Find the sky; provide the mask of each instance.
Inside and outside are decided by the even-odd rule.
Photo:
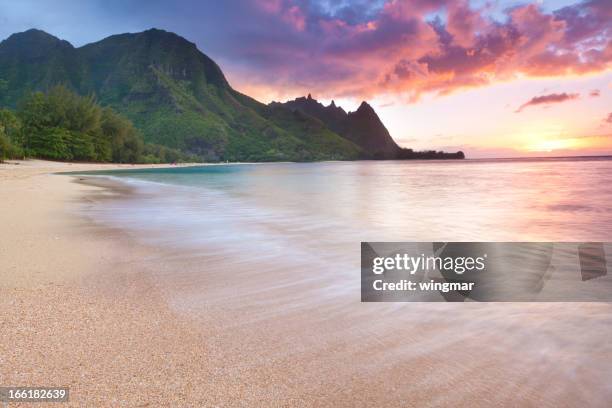
[[[263,102],[282,101],[309,94],[326,104],[332,102],[352,111],[365,99],[373,106],[399,145],[416,149],[463,150],[470,157],[492,157],[612,154],[612,0],[368,0],[236,0],[214,1],[106,0],[0,1],[0,38],[35,27],[80,46],[113,34],[140,31],[154,27],[172,31],[197,44],[200,50],[218,62],[233,87]]]

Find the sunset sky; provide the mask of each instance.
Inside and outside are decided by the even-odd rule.
[[[155,26],[178,33],[193,42],[220,65],[233,87],[262,101],[287,100],[309,93],[326,104],[333,100],[349,111],[368,99],[399,144],[417,149],[465,150],[469,157],[586,154],[612,154],[612,0],[471,1],[457,0],[356,1],[340,0],[301,1],[297,0],[188,1],[128,0],[35,2],[28,0],[16,2],[0,0],[0,38],[31,28],[39,28],[79,46],[116,33],[141,31]]]

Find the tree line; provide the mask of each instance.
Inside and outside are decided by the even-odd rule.
[[[19,102],[15,111],[0,108],[0,159],[29,157],[56,160],[130,163],[158,163],[182,161],[193,159],[176,150],[157,145],[145,144],[140,133],[129,120],[110,108],[100,106],[93,96],[80,96],[64,86],[58,85],[45,92],[34,92],[26,96]]]

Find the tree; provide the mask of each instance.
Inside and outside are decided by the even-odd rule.
[[[102,132],[109,141],[111,148],[112,160],[116,162],[136,162],[140,160],[144,148],[144,144],[140,134],[131,122],[109,108],[105,108],[102,113],[101,126]]]
[[[61,160],[63,159],[68,160],[72,159],[68,145],[68,141],[70,137],[69,132],[64,129],[57,127],[50,127],[46,128],[42,128],[32,135],[29,146],[32,152],[35,152],[36,157],[48,159]]]
[[[18,142],[19,135],[21,126],[20,122],[16,115],[11,111],[7,109],[0,109],[0,128],[2,128],[6,136],[10,138],[14,142]]]
[[[23,125],[24,145],[33,156],[54,159],[79,160],[86,161],[90,160],[105,161],[110,160],[110,147],[101,129],[102,109],[92,96],[82,97],[60,85],[50,89],[46,94],[39,92],[28,95],[21,102],[19,108],[19,115]]]
[[[93,96],[80,96],[63,85],[52,87],[47,93],[35,92],[25,97],[19,104],[17,117],[8,111],[0,111],[0,123],[10,123],[11,132],[19,136],[18,144],[24,147],[29,155],[48,159],[132,163],[144,161],[153,162],[177,161],[183,156],[176,150],[157,147],[147,149],[145,158],[145,145],[140,133],[129,120],[108,107],[104,108],[98,104]]]
[[[4,132],[1,128],[0,131],[0,163],[4,160],[9,157],[10,150],[11,146],[9,141]]]
[[[14,158],[22,156],[22,152],[19,147],[20,143],[20,129],[21,127],[20,122],[16,116],[10,111],[5,109],[0,109],[0,161],[9,158]]]

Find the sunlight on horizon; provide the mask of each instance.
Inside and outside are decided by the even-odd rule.
[[[551,152],[559,150],[575,148],[577,143],[572,139],[567,139],[563,140],[541,140],[527,146],[527,150],[537,152]]]
[[[463,150],[470,157],[493,157],[530,156],[536,153],[560,153],[573,155],[612,154],[612,123],[607,123],[605,119],[612,109],[612,71],[606,71],[598,74],[548,78],[520,78],[462,90],[447,95],[425,94],[416,102],[394,94],[377,96],[368,100],[398,144],[417,150]],[[230,79],[238,89],[264,102],[291,100],[309,93],[308,89],[276,88],[243,83],[238,76],[231,75]],[[539,95],[564,92],[580,94],[575,100],[562,103],[529,107],[518,113],[517,109],[529,99]],[[348,112],[356,110],[363,98],[353,97],[336,97],[312,93],[313,97],[326,106],[333,100]],[[597,97],[590,95],[595,90],[600,91]]]

